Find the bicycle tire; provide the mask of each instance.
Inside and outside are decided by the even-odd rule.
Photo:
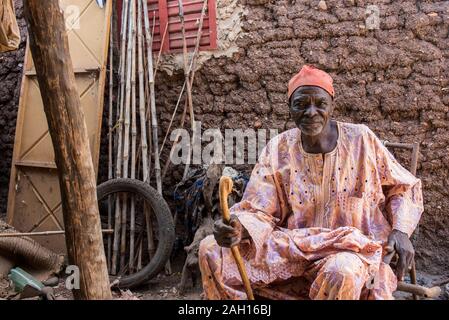
[[[150,206],[159,226],[158,231],[159,240],[155,254],[148,264],[139,271],[135,273],[121,277],[118,282],[118,287],[129,288],[134,287],[143,283],[151,279],[161,272],[169,259],[175,242],[175,229],[172,215],[168,205],[162,196],[153,188],[148,184],[136,179],[117,178],[104,182],[97,187],[97,197],[99,202],[112,194],[122,192],[128,192],[137,194],[143,197]]]

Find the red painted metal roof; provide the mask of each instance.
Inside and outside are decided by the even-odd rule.
[[[148,6],[151,30],[154,22],[153,51],[160,51],[161,43],[166,27],[169,26],[163,44],[162,52],[181,52],[183,47],[182,29],[179,14],[178,0],[147,0]],[[184,12],[185,28],[187,47],[189,51],[193,51],[195,46],[198,29],[198,24],[201,16],[201,12],[203,5],[203,0],[182,0]],[[203,22],[202,36],[200,42],[200,50],[212,50],[217,48],[216,4],[216,0],[208,0],[208,7]],[[122,1],[118,1],[118,6],[119,18],[121,13]]]

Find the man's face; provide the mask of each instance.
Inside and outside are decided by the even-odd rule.
[[[332,97],[323,88],[312,86],[301,86],[292,95],[290,101],[290,111],[292,119],[294,120],[297,126],[305,135],[312,136],[319,135],[330,119],[333,109]]]

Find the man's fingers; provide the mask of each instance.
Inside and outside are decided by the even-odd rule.
[[[232,238],[227,238],[222,240],[221,242],[221,246],[229,248],[233,246],[238,244],[240,242],[239,239],[235,237],[230,237]]]
[[[221,247],[230,248],[230,244],[228,242],[224,242],[222,241],[217,244]]]
[[[242,225],[237,216],[236,215],[232,215],[230,221],[230,225],[238,232],[236,233],[240,233],[241,229],[242,229]]]
[[[214,229],[213,231],[214,237],[218,244],[222,247],[228,247],[228,248],[235,244],[239,243],[240,239],[239,235],[232,227],[224,225],[219,226],[217,225]]]
[[[233,238],[232,242],[231,240],[231,247],[232,247],[239,244],[240,243],[240,239],[236,238]]]
[[[220,226],[220,230],[227,233],[233,233],[235,232],[235,228],[229,225],[223,224]]]
[[[404,252],[401,250],[402,251],[398,252],[399,258],[396,271],[396,274],[399,281],[403,281],[405,272],[407,269],[407,258]]]
[[[214,225],[214,229],[215,229],[222,232],[233,232],[235,228],[227,224],[222,221],[216,221]]]
[[[413,252],[409,252],[411,253],[408,253],[407,260],[407,270],[410,270],[412,266],[414,259],[413,261],[414,257],[414,253]]]
[[[395,249],[395,241],[391,239],[390,239],[385,247],[386,252],[393,252]]]
[[[216,240],[219,239],[225,239],[238,238],[239,236],[239,234],[237,234],[234,232],[223,232],[219,230],[214,230],[213,233]]]
[[[230,217],[230,224],[236,224],[234,223],[239,222],[238,217],[234,214],[233,213]]]

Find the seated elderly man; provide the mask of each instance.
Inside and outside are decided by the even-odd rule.
[[[290,80],[288,90],[291,116],[298,128],[289,130],[272,139],[261,153],[241,201],[231,208],[232,216],[230,226],[218,220],[214,227],[214,236],[207,237],[200,244],[199,256],[204,292],[208,299],[246,299],[240,275],[229,248],[238,243],[252,288],[263,287],[308,299],[393,299],[392,292],[396,289],[397,279],[401,280],[413,260],[414,250],[409,238],[418,223],[423,210],[421,181],[401,166],[367,126],[340,122],[331,119],[334,94],[332,79],[328,74],[311,66],[305,66]],[[396,273],[381,260],[387,244],[395,249],[399,256]]]

